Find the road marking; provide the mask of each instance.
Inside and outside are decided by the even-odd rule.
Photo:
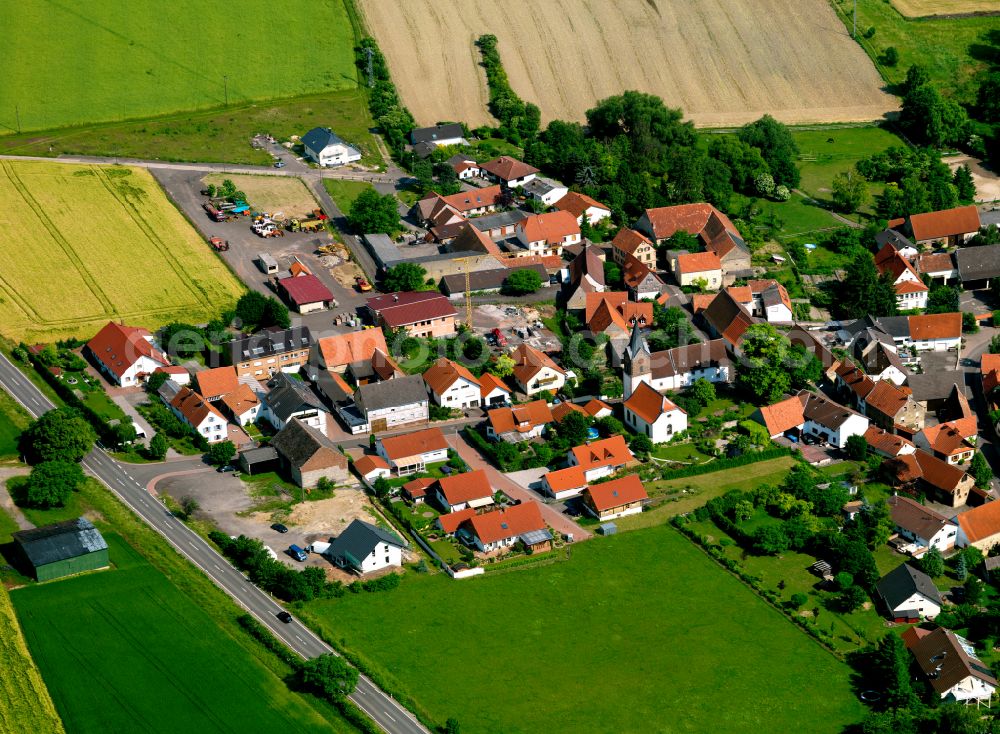
[[[397,723],[395,719],[387,712],[383,712],[384,716],[394,723]]]
[[[213,565],[218,571],[222,572],[224,570],[218,565],[213,563]]]

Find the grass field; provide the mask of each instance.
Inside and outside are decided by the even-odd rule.
[[[887,47],[895,47],[900,55],[896,67],[878,67],[888,81],[897,83],[903,80],[910,65],[918,64],[924,67],[943,94],[951,96],[962,102],[971,103],[975,98],[975,76],[988,66],[988,59],[996,58],[996,43],[989,40],[990,36],[1000,30],[1000,17],[930,18],[908,21],[890,3],[883,0],[857,0],[859,34],[869,27],[875,27],[876,33],[872,39],[861,39],[862,46],[876,62]],[[831,0],[846,25],[850,28],[853,0]],[[933,0],[921,0],[921,4],[947,7],[955,2]]]
[[[38,734],[55,734],[64,730],[44,682],[29,652],[6,590],[0,585],[0,667],[7,673],[0,677],[0,734],[19,734],[28,731]]]
[[[238,189],[243,191],[247,196],[249,203],[256,209],[274,214],[280,212],[289,218],[301,218],[311,213],[319,205],[301,178],[292,177],[252,175],[210,174],[203,179],[203,183],[219,185],[226,179],[231,179]]]
[[[21,432],[30,423],[30,416],[4,390],[0,389],[0,459],[12,458],[18,455],[17,446],[18,438]]]
[[[244,288],[170,202],[146,170],[120,167],[79,166],[31,161],[4,161],[0,166],[0,200],[5,202],[2,219],[6,235],[0,245],[4,266],[0,274],[0,323],[6,336],[17,339],[50,341],[68,337],[88,338],[109,319],[120,319],[132,325],[154,327],[176,319],[197,323],[212,317],[232,304]]]
[[[304,133],[315,126],[329,126],[363,153],[362,164],[378,166],[382,161],[370,130],[374,125],[368,112],[363,93],[355,89],[265,103],[247,104],[226,109],[183,113],[150,120],[119,122],[12,135],[0,136],[0,154],[55,156],[61,154],[73,154],[181,161],[224,162],[242,164],[269,164],[273,159],[267,151],[253,149],[249,141],[256,133],[267,132],[282,140]]]
[[[1000,13],[1000,2],[996,0],[892,0],[893,6],[904,16],[914,18],[960,14],[985,13]]]
[[[366,182],[332,179],[326,178],[322,180],[324,186],[334,202],[344,215],[349,215],[351,206],[356,198],[364,191],[373,188],[371,184]]]
[[[301,4],[286,0],[248,0],[237,7],[218,1],[177,0],[170,3],[134,3],[124,13],[122,4],[109,0],[73,4],[50,0],[26,0],[10,6],[5,16],[5,42],[0,49],[0,68],[5,69],[5,82],[0,89],[0,127],[8,131],[37,130],[95,122],[142,118],[174,112],[325,91],[355,89],[357,81],[353,50],[356,33],[343,0],[324,0],[310,3],[306,14]]]
[[[475,39],[486,32],[498,36],[500,54],[515,93],[540,106],[543,119],[583,120],[585,111],[601,99],[631,89],[657,94],[671,107],[680,107],[698,125],[719,127],[742,123],[769,113],[789,123],[876,120],[898,105],[881,89],[883,80],[837,21],[826,0],[701,0],[623,0],[601,3],[584,0],[558,0],[540,5],[523,0],[508,3],[500,13],[494,0],[360,0],[359,5],[368,27],[377,38],[405,103],[421,124],[458,119],[474,125],[495,123],[487,112],[488,93]]]
[[[214,620],[175,589],[170,582],[117,536],[109,535],[114,570],[15,590],[11,595],[30,647],[69,730],[74,732],[141,731],[154,732],[195,731],[203,732],[258,731],[334,731],[328,724],[307,707],[265,668],[219,631]]]
[[[546,731],[599,732],[659,731],[664,732],[836,732],[862,716],[862,708],[850,692],[847,667],[828,654],[670,527],[662,526],[574,545],[569,561],[455,583],[443,575],[407,575],[399,589],[389,594],[354,595],[308,605],[302,615],[345,644],[416,699],[437,721],[456,716],[464,731],[508,733]]]

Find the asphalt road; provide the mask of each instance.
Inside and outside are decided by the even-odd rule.
[[[205,541],[148,494],[144,486],[134,479],[128,466],[120,464],[96,447],[82,462],[85,469],[103,483],[143,520],[166,539],[176,549],[290,648],[307,659],[335,651],[295,618],[289,625],[279,621],[275,615],[284,610],[270,596],[252,584]],[[363,675],[359,675],[357,688],[349,698],[384,730],[392,734],[415,734],[429,732],[407,710]],[[55,407],[41,391],[14,365],[4,355],[0,355],[0,385],[35,417]]]

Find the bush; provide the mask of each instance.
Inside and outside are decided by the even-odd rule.
[[[536,292],[542,285],[542,281],[540,276],[535,270],[523,269],[511,273],[504,281],[502,287],[502,292],[507,295],[518,296],[524,295]]]
[[[790,606],[795,609],[799,609],[805,605],[808,601],[808,596],[804,593],[799,592],[793,594],[790,598]]]
[[[57,460],[42,462],[33,467],[24,488],[25,502],[28,506],[44,509],[63,506],[72,493],[77,490],[84,480],[84,475],[79,463]]]

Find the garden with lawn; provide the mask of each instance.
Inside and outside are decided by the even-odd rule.
[[[14,458],[18,457],[18,438],[22,430],[28,426],[30,418],[23,408],[4,391],[0,389],[0,459]]]
[[[520,572],[496,573],[457,584],[441,574],[409,574],[392,594],[348,595],[338,600],[307,603],[300,615],[330,638],[339,641],[377,675],[411,696],[434,721],[455,718],[464,730],[518,732],[549,731],[599,732],[610,731],[734,732],[759,731],[837,732],[861,718],[864,710],[851,691],[848,668],[797,629],[671,527],[664,525],[572,546],[568,559]],[[391,624],[371,624],[370,619],[393,619]]]

